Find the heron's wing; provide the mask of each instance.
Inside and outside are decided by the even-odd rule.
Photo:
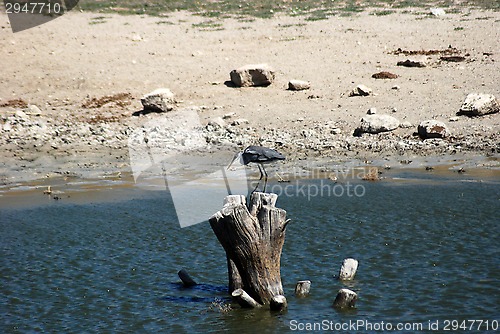
[[[286,159],[285,158],[282,154],[277,151],[273,149],[267,148],[265,148],[264,153],[265,158],[261,160],[267,161],[282,160]]]
[[[252,156],[252,157],[251,161],[256,162],[267,162],[275,160],[284,160],[285,158],[282,154],[275,150],[270,148],[259,146],[250,146],[245,149],[244,153]]]

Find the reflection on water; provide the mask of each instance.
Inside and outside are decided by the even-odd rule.
[[[140,190],[133,198],[102,202],[70,203],[62,201],[48,205],[0,210],[0,333],[29,332],[203,332],[278,333],[290,331],[290,324],[328,321],[339,323],[361,320],[371,322],[417,322],[425,325],[436,320],[498,319],[498,290],[500,286],[500,254],[498,218],[500,199],[500,182],[466,182],[444,178],[434,179],[427,177],[421,182],[393,181],[365,182],[353,180],[365,188],[364,196],[343,196],[313,197],[310,201],[300,196],[280,196],[278,203],[293,221],[288,225],[282,260],[282,279],[289,306],[287,312],[275,313],[264,310],[240,310],[236,304],[231,312],[221,312],[209,306],[216,300],[226,304],[231,303],[226,291],[227,273],[224,253],[207,222],[181,229],[175,217],[172,200],[166,191]],[[344,286],[359,292],[357,309],[348,312],[338,312],[331,307],[337,291]],[[344,284],[334,279],[342,261],[346,256],[359,259],[358,273],[354,281]],[[295,282],[304,279],[312,280],[311,296],[297,299],[293,294]],[[186,268],[201,285],[188,289],[178,284],[177,271]],[[304,180],[289,184],[294,187],[318,184],[319,180]],[[419,179],[415,176],[399,175],[402,180]]]

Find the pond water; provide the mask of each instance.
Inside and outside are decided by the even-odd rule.
[[[207,222],[185,228],[179,226],[169,192],[131,189],[117,200],[101,200],[73,203],[63,200],[12,208],[2,207],[0,214],[0,333],[80,333],[84,332],[149,333],[159,332],[192,333],[283,333],[303,329],[319,329],[353,333],[384,331],[399,324],[407,327],[393,332],[416,332],[421,328],[425,333],[438,324],[440,331],[465,322],[481,332],[499,327],[500,315],[500,215],[500,180],[493,178],[483,181],[473,178],[401,172],[390,180],[375,182],[352,180],[352,187],[358,186],[358,193],[348,197],[348,192],[309,197],[299,190],[322,186],[323,180],[302,180],[288,184],[291,196],[280,195],[277,205],[286,210],[291,222],[287,228],[281,263],[284,291],[290,307],[284,312],[271,312],[267,309],[245,310],[233,305],[230,311],[222,310],[232,303],[227,293],[227,272],[225,254]],[[331,306],[338,290],[344,286],[358,292],[357,308],[347,311],[338,311]],[[344,258],[353,257],[359,261],[358,273],[353,281],[344,283],[334,279]],[[294,297],[295,282],[305,279],[312,280],[311,294],[305,298]],[[200,284],[192,288],[182,288],[176,273],[184,267]]]

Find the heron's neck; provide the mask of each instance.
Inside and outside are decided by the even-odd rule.
[[[245,160],[242,152],[239,152],[238,155],[237,159],[240,164],[243,165],[245,165],[249,162],[245,161]]]

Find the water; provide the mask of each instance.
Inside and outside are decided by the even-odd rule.
[[[273,313],[268,310],[243,310],[234,305],[232,311],[220,312],[215,303],[230,304],[226,289],[227,272],[224,252],[207,223],[181,229],[175,219],[172,202],[165,191],[148,192],[138,189],[133,197],[110,201],[74,204],[61,201],[21,208],[0,210],[0,333],[105,333],[203,332],[280,333],[312,325],[332,326],[362,321],[375,327],[371,330],[361,327],[342,332],[374,332],[381,322],[419,324],[428,333],[429,322],[439,321],[441,331],[447,320],[488,320],[492,324],[500,320],[500,237],[499,232],[500,182],[492,179],[486,182],[422,175],[410,176],[402,174],[403,180],[356,183],[364,187],[364,196],[327,196],[314,198],[310,201],[301,196],[280,196],[278,204],[292,221],[288,226],[282,258],[282,279],[289,306],[285,313]],[[331,307],[337,292],[342,287],[352,288],[360,296],[355,310],[340,312]],[[343,259],[348,257],[358,258],[360,264],[355,281],[343,283],[334,278]],[[187,290],[180,285],[176,272],[186,268],[201,285]],[[312,280],[311,296],[297,299],[293,293],[296,280]],[[319,180],[302,180],[302,185],[319,185]]]

